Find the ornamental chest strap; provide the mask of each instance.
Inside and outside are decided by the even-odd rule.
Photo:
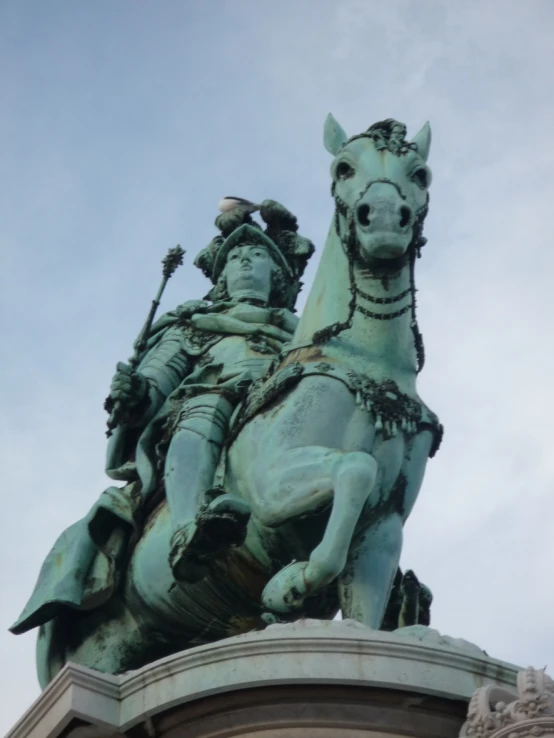
[[[386,439],[394,438],[400,430],[409,435],[414,435],[426,429],[432,432],[434,440],[430,453],[431,458],[440,446],[443,430],[437,416],[421,401],[416,400],[402,392],[393,380],[378,381],[353,371],[349,371],[327,362],[321,362],[304,364],[297,362],[278,370],[268,378],[259,380],[252,385],[245,403],[237,416],[232,433],[233,440],[242,427],[265,406],[293,388],[303,377],[319,375],[331,377],[345,384],[355,396],[357,404],[373,416],[376,430]]]

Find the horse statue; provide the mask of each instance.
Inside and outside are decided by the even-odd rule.
[[[147,520],[124,555],[124,573],[110,597],[93,601],[79,612],[68,607],[46,615],[40,625],[37,656],[40,683],[45,686],[68,660],[109,673],[121,673],[183,649],[298,617],[331,618],[339,611],[373,629],[395,627],[386,613],[390,600],[400,611],[398,570],[404,524],[418,496],[427,461],[440,445],[442,427],[416,393],[416,379],[424,360],[422,339],[416,320],[414,265],[425,242],[421,232],[428,207],[430,128],[428,124],[409,142],[404,125],[391,119],[374,124],[365,132],[349,138],[331,115],[324,127],[324,145],[334,158],[331,169],[335,213],[307,304],[290,342],[285,344],[267,376],[256,379],[234,416],[226,442],[225,463],[219,471],[225,493],[244,502],[250,512],[243,543],[222,548],[207,575],[194,582],[177,581],[171,566],[171,525],[167,501],[162,495],[150,509]],[[411,592],[417,582],[410,572]]]

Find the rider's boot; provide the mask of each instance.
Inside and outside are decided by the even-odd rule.
[[[212,393],[192,397],[184,403],[176,423],[166,458],[164,479],[167,499],[174,531],[171,543],[169,562],[176,580],[186,582],[198,582],[208,574],[211,560],[221,554],[231,546],[240,545],[244,542],[250,512],[248,504],[240,498],[227,494],[221,489],[212,489],[213,480],[233,407],[227,399],[218,394]]]
[[[171,541],[170,564],[175,578],[179,581],[193,583],[201,580],[209,573],[211,560],[216,558],[232,546],[238,546],[244,544],[250,512],[249,503],[231,494],[222,494],[209,504],[204,506],[194,519],[190,519],[176,529]],[[208,490],[208,495],[216,490]]]

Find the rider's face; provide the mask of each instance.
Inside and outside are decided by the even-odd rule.
[[[268,251],[263,246],[249,245],[242,245],[232,249],[227,256],[226,269],[227,290],[231,298],[249,298],[258,299],[268,302],[271,286],[272,260]]]

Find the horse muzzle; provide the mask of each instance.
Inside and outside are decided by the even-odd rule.
[[[414,219],[412,208],[401,198],[388,193],[385,195],[368,192],[366,196],[357,203],[355,210],[355,222],[358,241],[362,257],[392,259],[402,256],[406,251],[412,239]]]

